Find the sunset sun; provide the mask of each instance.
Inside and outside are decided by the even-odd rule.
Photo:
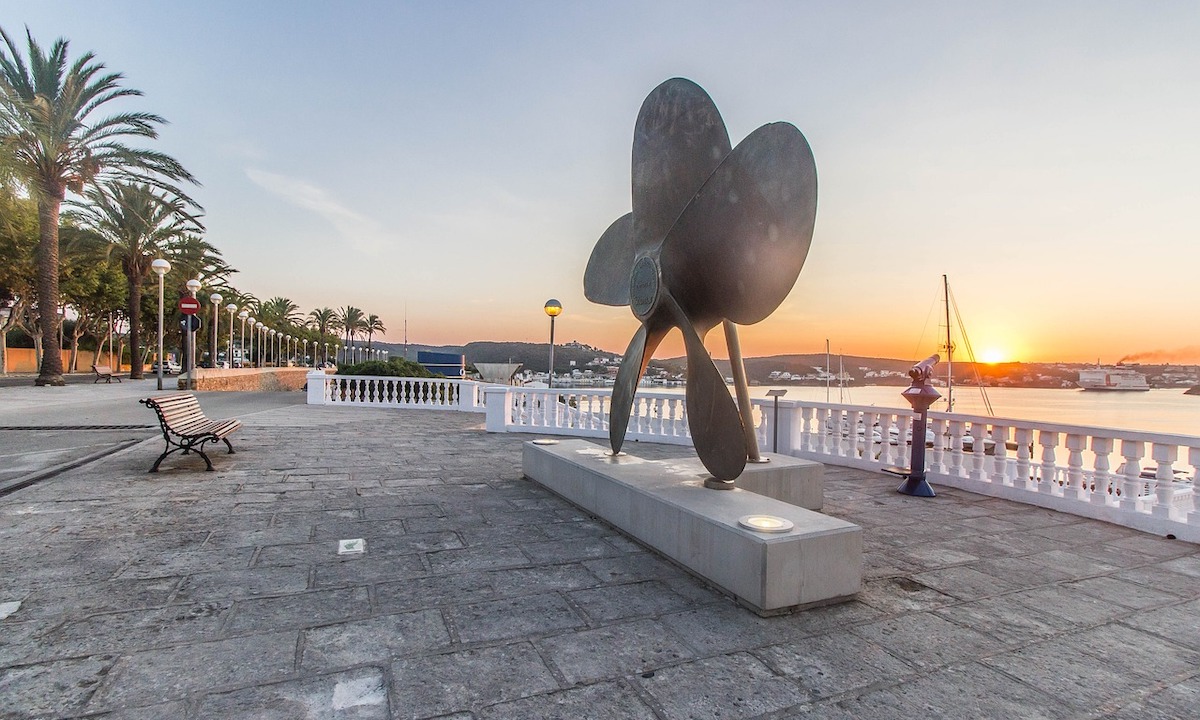
[[[1006,359],[1006,354],[1004,351],[994,348],[990,348],[983,351],[981,355],[981,359],[984,363],[993,364],[1004,362]]]

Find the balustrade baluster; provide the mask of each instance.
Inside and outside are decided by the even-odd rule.
[[[1177,459],[1178,448],[1175,444],[1153,443],[1151,449],[1152,456],[1156,463],[1157,467],[1154,480],[1155,484],[1154,494],[1156,502],[1152,510],[1153,516],[1169,519],[1174,505],[1174,498],[1176,489],[1174,479],[1174,464]]]
[[[1109,456],[1113,448],[1113,440],[1109,438],[1093,436],[1090,442],[1091,450],[1095,457],[1090,503],[1097,505],[1115,504],[1118,499],[1114,485]]]
[[[993,443],[993,452],[991,472],[989,477],[991,482],[998,485],[1013,485],[1009,472],[1007,451],[1008,435],[1008,427],[1001,425],[993,425],[991,432]]]
[[[947,468],[945,462],[945,450],[947,427],[946,419],[938,418],[931,419],[931,425],[933,437],[933,444],[931,456],[931,466],[929,470],[935,473],[944,474],[948,474]]]
[[[1059,443],[1059,433],[1042,430],[1038,432],[1038,443],[1042,449],[1038,475],[1039,479],[1038,491],[1057,495],[1061,494],[1060,483],[1057,476],[1056,455],[1056,449]]]
[[[986,478],[985,468],[986,454],[986,424],[972,420],[970,427],[970,435],[972,439],[972,467],[969,473],[969,479],[983,482]]]
[[[660,397],[655,399],[653,404],[654,410],[654,415],[653,430],[654,434],[662,436],[667,434],[666,429],[666,425],[664,415],[664,399]]]
[[[1066,447],[1068,451],[1068,466],[1066,474],[1066,486],[1064,490],[1064,496],[1071,497],[1084,501],[1088,499],[1088,489],[1085,483],[1083,468],[1083,459],[1082,452],[1086,447],[1086,437],[1081,434],[1068,433],[1066,439]]]
[[[876,429],[882,414],[871,412],[863,413],[864,440],[863,453],[863,459],[874,462],[878,460],[879,444],[875,437]]]
[[[959,420],[949,420],[950,446],[950,451],[949,466],[946,473],[955,477],[964,477],[964,470],[963,435],[965,431],[965,421]]]
[[[1186,521],[1190,524],[1200,524],[1200,510],[1197,506],[1195,492],[1195,484],[1200,481],[1200,446],[1189,446],[1188,451],[1188,463],[1192,466],[1191,474],[1192,498],[1191,507],[1187,510]]]
[[[1144,454],[1144,443],[1140,441],[1121,439],[1121,453],[1124,460],[1119,505],[1122,509],[1133,512],[1138,510],[1140,496],[1145,483],[1140,477],[1141,469],[1140,461]]]

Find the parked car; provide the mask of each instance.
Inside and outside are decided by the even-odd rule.
[[[182,369],[179,363],[172,360],[167,360],[164,365],[163,371],[164,375],[179,374]],[[159,364],[156,360],[151,367],[151,373],[157,375]]]

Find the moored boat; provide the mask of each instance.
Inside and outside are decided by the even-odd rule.
[[[1101,367],[1079,371],[1078,383],[1081,389],[1086,390],[1113,391],[1150,391],[1145,375],[1132,369],[1120,366],[1107,368]]]

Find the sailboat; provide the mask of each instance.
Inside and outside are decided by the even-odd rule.
[[[996,416],[978,371],[977,362],[960,313],[949,286],[947,275],[943,274],[943,296],[945,327],[945,342],[939,346],[939,352],[944,353],[946,360],[946,390],[947,412],[954,412],[953,358],[956,347],[952,338],[953,326],[951,320],[952,309],[970,361],[972,370],[975,375],[976,384],[980,391],[984,408],[989,416]]]

